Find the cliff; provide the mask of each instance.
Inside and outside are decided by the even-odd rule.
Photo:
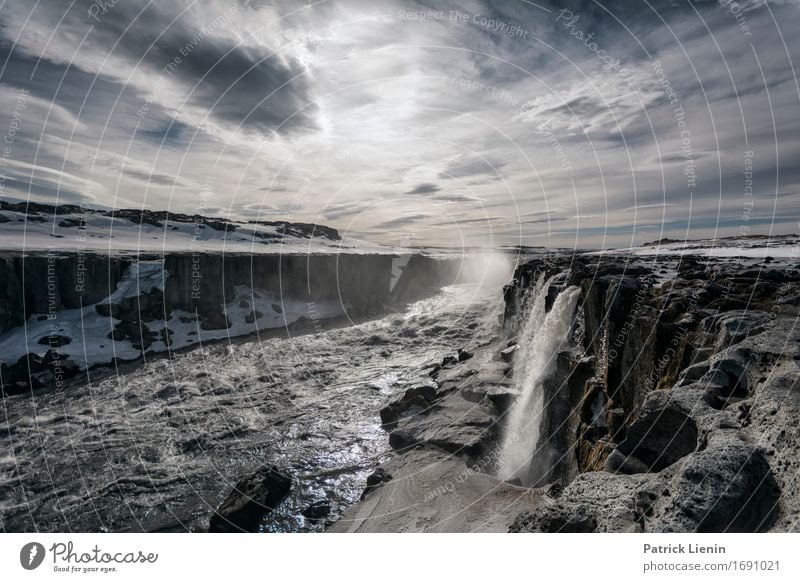
[[[517,314],[531,271],[552,266],[565,272],[567,283],[580,286],[583,295],[577,321],[584,331],[579,339],[581,358],[563,362],[560,371],[570,382],[579,377],[579,385],[572,395],[569,415],[559,419],[575,427],[566,456],[577,465],[577,477],[560,482],[564,488],[555,502],[518,516],[512,531],[568,531],[572,529],[607,531],[777,531],[790,529],[797,512],[796,486],[786,469],[797,452],[798,438],[787,435],[787,425],[798,421],[800,399],[797,390],[798,335],[794,325],[800,303],[800,273],[793,262],[738,257],[729,260],[674,257],[632,262],[622,257],[602,256],[549,262],[534,261],[521,267],[507,291],[511,314]]]
[[[145,355],[189,347],[200,342],[246,335],[262,330],[302,326],[315,330],[323,319],[372,317],[417,298],[427,296],[458,279],[458,260],[439,260],[422,256],[400,257],[392,255],[345,254],[248,254],[180,253],[132,256],[128,254],[54,253],[6,253],[0,256],[0,368],[4,394],[25,392],[32,388],[62,386],[80,371],[137,359]]]
[[[380,468],[392,478],[366,491],[365,501],[350,510],[332,531],[531,531],[554,532],[611,531],[792,531],[798,516],[798,492],[793,472],[800,445],[800,398],[797,369],[800,358],[800,333],[794,324],[800,311],[800,272],[795,261],[753,257],[709,258],[678,256],[635,257],[626,253],[539,256],[519,266],[505,293],[504,329],[492,340],[476,346],[468,358],[446,359],[430,373],[437,387],[421,395],[408,393],[381,415],[398,456]],[[540,384],[542,407],[529,421],[539,423],[539,441],[528,443],[532,462],[549,463],[544,478],[528,486],[496,477],[508,429],[509,411],[525,389],[519,341],[537,292],[544,295],[548,312],[561,292],[568,288],[580,290],[571,330],[556,355],[553,370]],[[409,517],[396,512],[403,502],[416,507]]]

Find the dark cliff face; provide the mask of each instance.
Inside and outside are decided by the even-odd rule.
[[[337,317],[368,318],[430,295],[457,278],[458,262],[413,255],[410,259],[389,255],[345,254],[248,254],[176,253],[163,256],[151,255],[45,254],[7,255],[0,258],[0,341],[12,342],[16,348],[0,355],[3,390],[8,394],[51,385],[76,376],[80,368],[107,365],[114,361],[135,359],[146,354],[187,347],[200,341],[252,333],[260,329],[278,328],[306,321],[317,327],[320,320]],[[106,350],[86,361],[76,346],[88,343],[88,351]],[[44,338],[41,328],[51,319],[55,329]],[[83,329],[93,324],[94,336],[88,337]],[[20,351],[19,342],[31,342],[27,349]]]
[[[164,260],[164,269],[169,273],[164,292],[167,310],[178,309],[207,311],[217,309],[233,297],[235,286],[245,286],[308,302],[333,300],[352,305],[353,315],[359,315],[383,309],[388,298],[392,257],[376,255],[233,255],[201,254],[197,255],[168,255]]]
[[[465,259],[437,259],[419,255],[411,255],[405,257],[401,256],[394,260],[393,269],[395,278],[389,298],[392,302],[400,304],[417,300],[431,295],[444,286],[464,282],[463,270]]]
[[[518,267],[513,280],[505,289],[505,325],[510,331],[524,316],[525,296],[542,273],[547,278],[562,272],[567,285],[578,285],[582,291],[578,312],[583,330],[581,341],[587,358],[591,359],[591,374],[579,399],[572,402],[576,415],[581,418],[578,445],[579,464],[583,470],[600,468],[614,445],[624,440],[627,429],[637,418],[649,393],[657,389],[670,388],[678,379],[679,373],[694,364],[703,361],[731,343],[724,335],[729,327],[735,327],[741,337],[764,328],[752,325],[761,321],[777,302],[788,303],[781,290],[800,283],[800,272],[792,268],[737,266],[734,260],[725,264],[712,260],[702,262],[692,258],[651,263],[619,257],[551,256],[533,260]],[[563,360],[559,370],[565,378],[576,370],[576,363]],[[560,279],[548,293],[557,292],[565,283]],[[604,411],[602,418],[590,409],[601,405]],[[669,269],[677,270],[669,282],[665,276]]]
[[[133,260],[129,256],[109,257],[93,254],[70,254],[54,253],[33,255],[13,254],[0,255],[0,334],[23,324],[26,316],[34,313],[47,314],[50,310],[75,309],[98,302],[110,295]]]
[[[552,524],[562,524],[561,532],[590,522],[589,530],[628,531],[760,531],[773,528],[780,518],[778,501],[783,487],[794,489],[782,475],[784,462],[771,443],[766,450],[751,443],[779,441],[786,433],[769,420],[753,427],[753,410],[773,406],[769,395],[785,384],[785,367],[796,369],[797,351],[793,322],[800,311],[800,272],[796,264],[750,259],[704,259],[685,257],[646,260],[619,255],[537,258],[519,267],[506,291],[505,327],[513,335],[518,321],[525,319],[525,299],[539,276],[562,273],[553,286],[578,285],[581,289],[575,337],[579,350],[560,354],[555,379],[548,385],[542,433],[562,455],[554,466],[552,479],[567,487],[556,507],[519,516],[514,531],[548,531]],[[602,503],[613,498],[619,506],[629,507],[631,519],[608,511]],[[791,410],[800,409],[795,391],[784,404]],[[644,473],[653,477],[638,481],[620,477]],[[787,462],[796,449],[794,441],[786,447]],[[783,493],[793,507],[797,500]],[[602,475],[617,474],[613,482]]]
[[[26,316],[82,307],[100,302],[112,295],[129,266],[138,260],[145,261],[161,260],[167,275],[162,299],[168,312],[176,308],[203,312],[217,310],[234,296],[234,288],[240,285],[277,293],[304,301],[337,300],[352,304],[354,313],[359,314],[382,308],[388,299],[392,257],[371,255],[253,255],[171,254],[164,257],[141,255],[135,258],[128,256],[105,256],[94,254],[53,253],[26,256],[10,255],[0,258],[0,334],[23,324]]]

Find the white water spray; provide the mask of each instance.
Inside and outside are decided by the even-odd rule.
[[[498,472],[502,479],[519,479],[523,485],[530,485],[540,477],[532,465],[537,452],[540,438],[540,428],[545,408],[543,382],[554,373],[559,349],[568,337],[580,291],[579,287],[570,287],[559,294],[550,311],[545,314],[545,301],[550,281],[545,284],[542,276],[532,292],[534,301],[517,342],[521,345],[514,374],[515,384],[519,394],[509,413],[508,423],[500,454]]]

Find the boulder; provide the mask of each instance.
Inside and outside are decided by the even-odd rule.
[[[253,323],[258,319],[264,315],[260,312],[256,310],[255,310],[245,316],[245,322],[249,324]]]
[[[642,413],[627,430],[625,438],[606,461],[606,469],[612,472],[628,473],[659,472],[695,450],[698,442],[698,429],[694,420],[676,403],[670,400],[669,391],[655,391],[648,396]]]
[[[49,335],[41,338],[38,343],[41,345],[47,345],[51,347],[61,347],[70,344],[73,339],[67,336],[57,335]]]
[[[649,531],[678,532],[758,532],[768,530],[776,519],[781,492],[762,450],[743,439],[734,430],[725,430],[718,433],[711,438],[706,449],[689,457],[674,480],[670,490],[670,503],[648,526]]]
[[[253,474],[239,481],[210,519],[209,532],[257,532],[261,519],[272,510],[288,495],[291,488],[291,478],[272,466],[264,466]]]
[[[199,327],[204,330],[214,330],[229,329],[231,325],[230,321],[222,310],[207,311],[205,317]]]
[[[428,413],[403,419],[399,428],[390,434],[390,445],[397,450],[403,450],[419,446],[433,447],[451,453],[469,456],[477,455],[484,449],[484,445],[493,437],[497,419],[494,410],[485,405],[472,403],[466,400],[457,392],[453,392],[438,400]]]
[[[381,420],[384,427],[390,429],[396,427],[399,420],[421,413],[427,410],[436,398],[436,390],[433,386],[424,385],[417,387],[408,389],[400,400],[389,404],[380,411]]]
[[[459,362],[463,362],[470,359],[475,355],[463,349],[459,349],[457,357]]]
[[[66,381],[76,377],[80,372],[78,365],[56,350],[50,349],[42,356],[32,353],[22,357],[15,363],[11,365],[0,364],[0,377],[2,381],[3,394],[8,395],[25,393],[32,389],[51,387],[61,388]]]
[[[745,309],[724,312],[712,319],[713,330],[716,335],[715,346],[716,352],[740,342],[746,338],[764,331],[764,327],[769,320],[769,316],[766,312]]]
[[[440,365],[443,368],[456,364],[459,362],[458,358],[455,356],[450,355],[444,357]]]
[[[531,512],[524,512],[517,516],[509,529],[509,533],[588,533],[597,531],[598,524],[597,520],[588,507],[582,504],[567,504],[557,503],[552,506],[544,507],[537,511]]]
[[[387,473],[385,469],[378,467],[367,478],[366,483],[366,487],[361,496],[362,500],[372,491],[380,487],[384,484],[392,480],[392,474]]]
[[[331,509],[330,502],[326,499],[315,502],[302,511],[302,515],[308,519],[318,521],[324,519],[330,515]]]
[[[507,345],[509,346],[500,351],[500,357],[502,361],[506,362],[510,362],[513,360],[515,352],[521,348],[516,342],[514,342]]]
[[[469,383],[460,390],[461,395],[466,401],[477,403],[483,403],[488,402],[492,404],[500,414],[505,413],[510,407],[514,400],[520,392],[509,383],[492,384],[478,383]]]

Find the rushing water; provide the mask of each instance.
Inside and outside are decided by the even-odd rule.
[[[518,339],[521,349],[516,360],[514,378],[519,395],[510,410],[498,465],[498,475],[505,480],[518,479],[524,485],[536,484],[546,471],[547,467],[542,467],[534,460],[543,453],[540,446],[540,429],[545,407],[543,382],[554,374],[558,353],[568,339],[580,291],[579,287],[570,287],[559,294],[549,312],[545,310],[546,292],[550,285],[550,281],[545,282],[542,276],[538,281],[530,296],[534,300]]]
[[[300,512],[317,501],[328,500],[331,521],[361,496],[367,475],[390,453],[387,434],[380,426],[379,409],[410,387],[430,382],[426,367],[461,348],[484,342],[499,319],[502,302],[499,288],[458,285],[444,288],[438,295],[411,305],[405,312],[368,322],[289,338],[270,338],[212,345],[146,364],[96,383],[54,392],[4,399],[0,428],[0,529],[19,531],[181,530],[192,527],[219,505],[237,480],[268,462],[293,476],[292,494],[262,523],[266,531],[310,531],[324,529],[324,522],[305,519]]]

